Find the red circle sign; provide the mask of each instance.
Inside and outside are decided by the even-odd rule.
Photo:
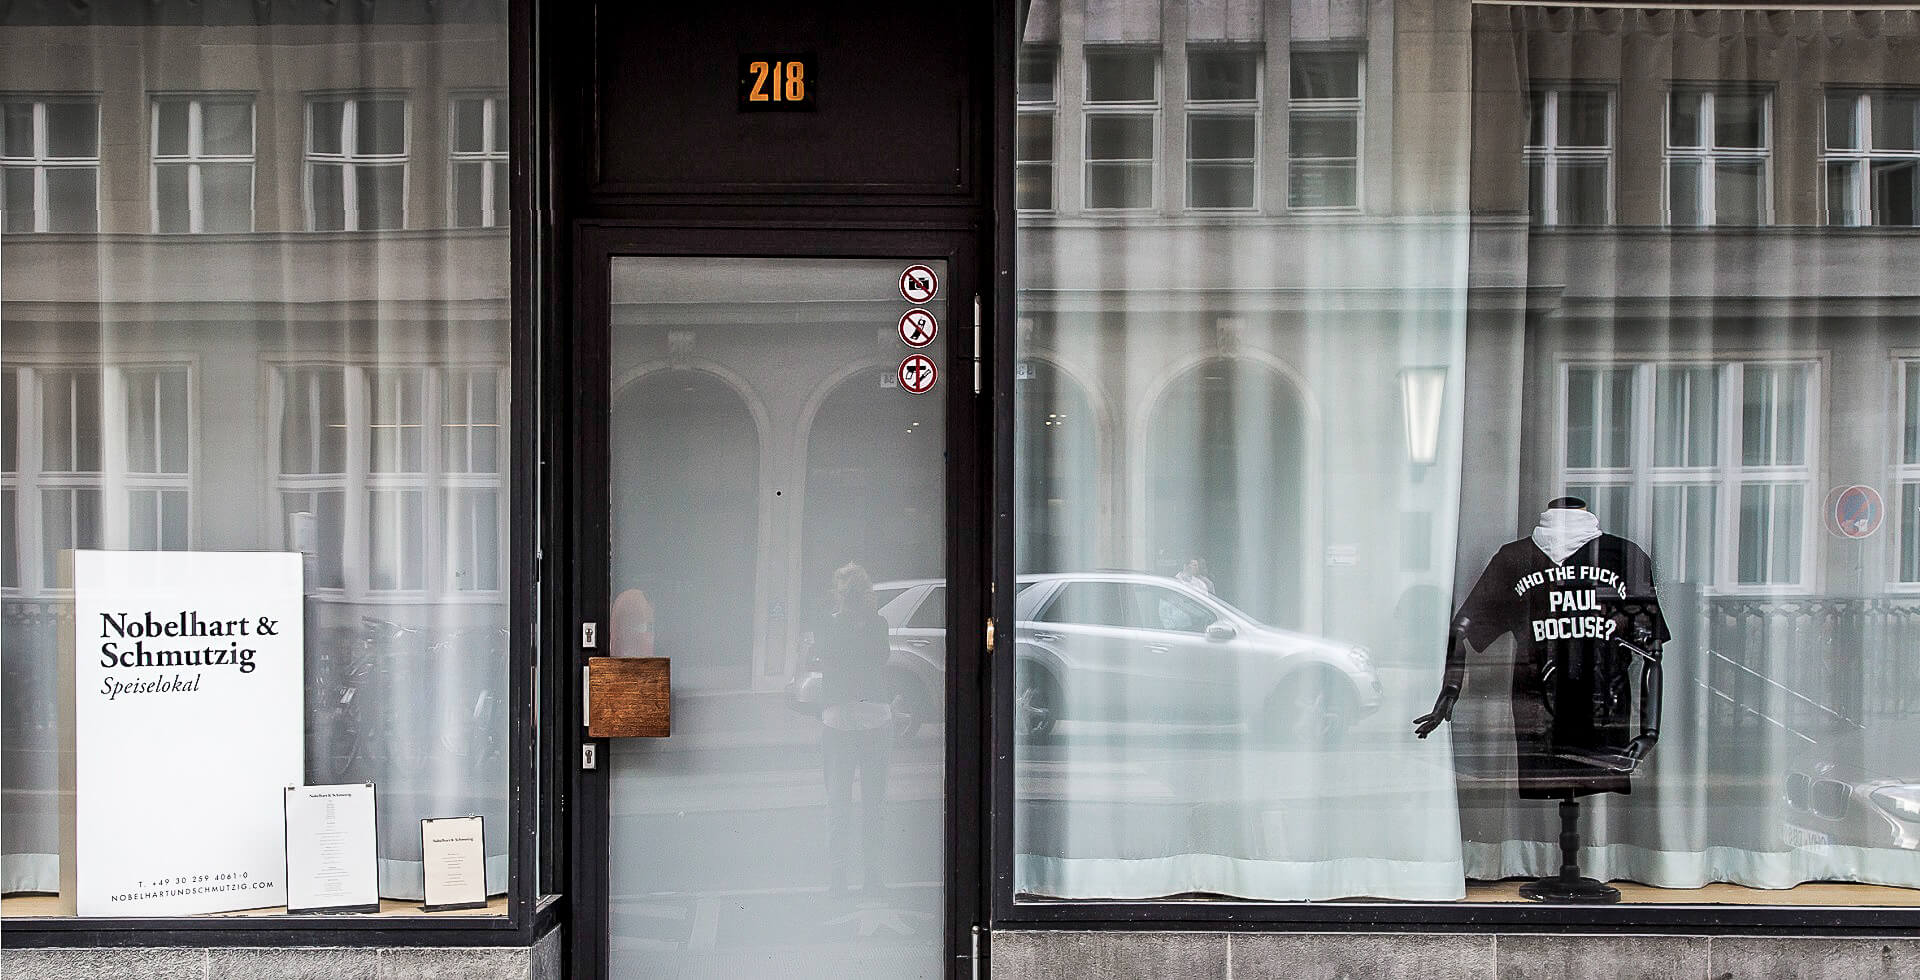
[[[1828,496],[1825,516],[1828,530],[1835,535],[1852,539],[1863,539],[1871,536],[1879,529],[1884,517],[1884,502],[1878,491],[1866,485],[1852,485],[1835,489]]]
[[[925,303],[932,299],[938,290],[938,276],[929,266],[917,264],[909,267],[901,274],[899,285],[902,296],[912,303]]]
[[[937,368],[934,361],[926,355],[916,353],[909,356],[902,361],[898,370],[898,380],[901,388],[916,394],[925,393],[933,388],[937,377]]]
[[[925,309],[915,308],[903,314],[899,322],[899,334],[903,342],[911,348],[925,348],[933,342],[937,334],[937,321],[934,315]]]

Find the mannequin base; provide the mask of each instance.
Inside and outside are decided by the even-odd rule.
[[[1563,877],[1557,875],[1536,880],[1520,887],[1519,894],[1524,898],[1537,902],[1561,904],[1614,904],[1620,902],[1621,894],[1619,890],[1595,879],[1586,877]]]

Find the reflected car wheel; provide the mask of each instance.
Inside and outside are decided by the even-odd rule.
[[[1052,734],[1059,719],[1060,705],[1059,686],[1049,671],[1021,661],[1016,668],[1015,729],[1017,737],[1033,740],[1045,739]]]
[[[1331,746],[1342,740],[1353,721],[1352,699],[1345,678],[1326,670],[1314,670],[1288,681],[1268,699],[1261,725],[1268,740],[1281,744],[1303,746]]]

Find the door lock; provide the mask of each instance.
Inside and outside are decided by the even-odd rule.
[[[597,770],[597,743],[590,741],[581,743],[581,769],[586,770]]]

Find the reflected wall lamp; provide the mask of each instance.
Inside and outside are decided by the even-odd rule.
[[[1407,367],[1398,374],[1408,455],[1411,462],[1420,466],[1431,465],[1437,460],[1447,372],[1445,366]]]

